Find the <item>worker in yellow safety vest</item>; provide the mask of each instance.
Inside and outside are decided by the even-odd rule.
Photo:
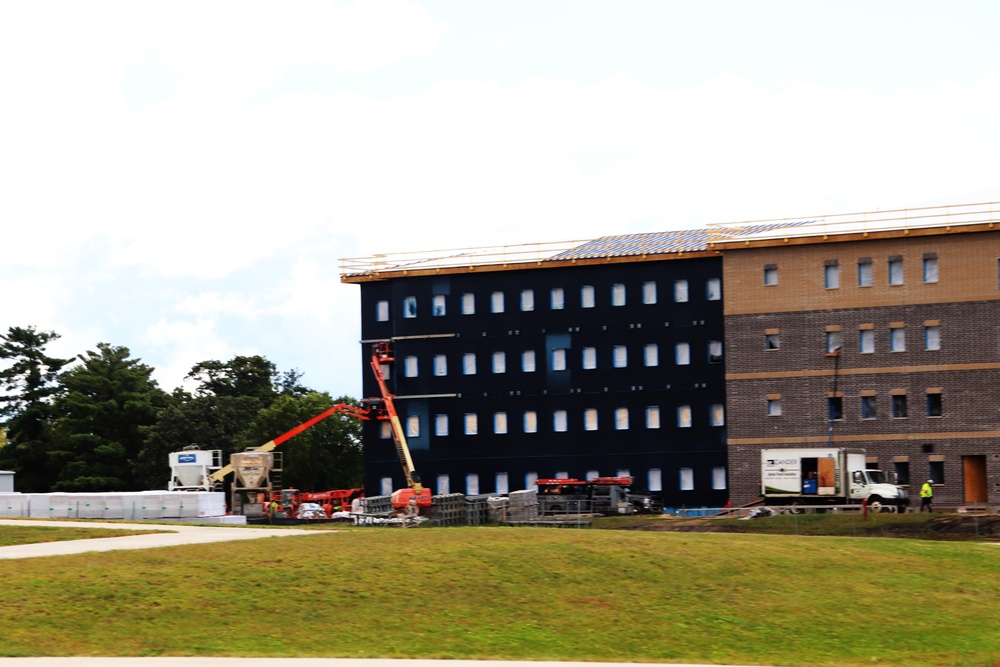
[[[921,503],[920,512],[923,512],[925,509],[929,512],[933,512],[932,508],[933,490],[932,486],[933,480],[929,480],[923,484],[920,491]]]

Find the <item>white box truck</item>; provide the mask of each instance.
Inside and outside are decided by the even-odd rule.
[[[907,491],[899,486],[889,483],[881,470],[867,468],[865,451],[861,449],[818,447],[810,448],[761,449],[761,477],[762,495],[766,505],[789,506],[795,511],[802,506],[859,504],[867,499],[870,511],[905,511],[909,501]]]

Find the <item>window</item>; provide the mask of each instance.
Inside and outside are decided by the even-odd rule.
[[[905,327],[901,324],[897,326],[890,325],[890,351],[895,352],[901,352],[906,350],[905,335]]]
[[[492,370],[494,374],[501,374],[506,372],[506,363],[505,352],[494,352],[492,356]]]
[[[940,326],[936,325],[927,325],[925,328],[925,350],[941,350],[940,330]]]
[[[876,399],[875,395],[861,395],[861,419],[865,420],[868,419],[876,419],[877,415],[876,408]]]
[[[522,353],[522,372],[535,372],[536,368],[535,350],[527,350]]]
[[[653,367],[658,366],[658,344],[648,344],[644,346],[644,365],[647,367]]]
[[[708,343],[708,363],[713,364],[722,363],[723,357],[723,345],[721,341],[710,340]]]
[[[646,423],[646,427],[649,429],[660,429],[660,410],[658,406],[648,406],[645,411]]]
[[[625,284],[612,284],[612,306],[620,307],[626,305],[626,293]]]
[[[408,416],[406,423],[406,434],[408,438],[417,438],[420,434],[420,425],[419,416]]]
[[[508,474],[505,472],[500,472],[495,475],[495,492],[501,495],[505,495],[509,493],[509,489]]]
[[[589,285],[581,286],[581,308],[593,308],[595,304],[594,287]]]
[[[690,428],[692,425],[692,413],[690,405],[682,405],[677,407],[677,424],[679,428]]]
[[[478,418],[476,413],[466,413],[464,416],[464,433],[467,435],[478,435]]]
[[[706,283],[706,296],[707,300],[712,301],[721,300],[721,279],[717,278],[711,278]]]
[[[903,278],[903,262],[902,257],[896,256],[894,257],[890,257],[888,262],[889,274],[889,285],[902,285],[904,281]]]
[[[493,429],[495,434],[505,434],[508,432],[507,421],[507,416],[506,412],[495,412],[493,421],[494,427]]]
[[[380,364],[380,368],[384,378],[387,380],[390,380],[392,375],[392,366],[389,364]]]
[[[404,359],[404,373],[405,377],[418,377],[418,360],[416,356],[406,356]]]
[[[446,315],[446,299],[445,295],[434,295],[432,301],[432,316],[438,317]]]
[[[675,361],[676,365],[690,365],[690,347],[688,343],[677,343],[675,347]]]
[[[775,264],[769,264],[764,266],[764,286],[773,286],[778,284],[778,266]]]
[[[899,485],[908,485],[910,482],[910,476],[909,461],[895,461],[894,465],[895,483]]]
[[[779,396],[778,398],[767,398],[767,416],[782,416],[782,400]]]
[[[461,299],[461,311],[463,315],[470,315],[475,314],[475,295],[472,293],[463,293]]]
[[[942,396],[939,389],[936,391],[928,390],[927,397],[927,417],[941,417],[943,412],[942,405]]]
[[[938,259],[936,253],[925,253],[923,261],[923,279],[924,283],[937,283],[939,279],[938,272]]]
[[[491,312],[496,313],[503,313],[505,308],[504,297],[504,293],[501,291],[495,291],[491,293]]]
[[[534,310],[534,291],[530,289],[521,290],[520,297],[520,307],[522,312],[529,312]]]
[[[433,359],[433,372],[435,376],[447,376],[447,356],[442,354],[440,355],[435,355]]]
[[[765,350],[776,350],[780,349],[780,333],[770,333],[765,335]]]
[[[568,424],[567,412],[564,410],[556,410],[553,414],[553,430],[556,432],[567,432]]]
[[[468,473],[466,476],[466,495],[478,495],[480,491],[479,486],[479,478],[477,473]]]
[[[644,282],[642,286],[643,303],[648,305],[657,303],[657,287],[656,282],[649,281],[651,282]]]
[[[710,407],[710,422],[712,426],[725,426],[725,410],[723,404],[712,404]]]
[[[391,477],[384,477],[380,479],[380,484],[381,494],[379,495],[387,496],[391,495],[393,491],[393,481]]]
[[[842,345],[842,333],[838,330],[836,331],[827,331],[825,336],[826,344],[826,353],[833,353],[841,349]]]
[[[437,475],[436,482],[437,492],[439,495],[450,494],[450,479],[448,475]],[[382,495],[391,495],[392,491],[391,485],[387,494],[385,491]]]
[[[679,468],[679,487],[681,491],[687,491],[694,490],[694,476],[692,468]]]
[[[892,418],[898,419],[907,418],[907,395],[904,393],[892,395]]]
[[[929,480],[931,480],[933,484],[943,484],[945,480],[944,460],[934,460],[929,462]]]
[[[592,347],[584,347],[582,350],[582,367],[585,369],[596,369],[596,348]]]
[[[647,487],[650,492],[657,492],[662,491],[662,478],[661,469],[657,468],[653,468],[648,470],[647,479]]]
[[[838,289],[840,276],[838,260],[826,260],[824,268],[824,283],[826,289]]]
[[[387,421],[381,421],[379,424],[379,439],[392,439],[392,428],[391,424]]]
[[[561,288],[552,288],[550,291],[550,308],[553,310],[560,310],[564,309],[565,305],[564,290]]]
[[[562,348],[552,349],[551,365],[552,371],[561,371],[566,370],[566,349]]]
[[[674,302],[686,302],[689,300],[688,293],[688,282],[685,280],[677,280],[674,284]]]
[[[843,406],[843,396],[830,396],[828,399],[828,420],[832,421],[844,419]]]
[[[592,408],[584,409],[584,427],[586,431],[594,431],[598,430],[598,411]]]
[[[872,260],[869,256],[868,258],[860,258],[858,261],[858,287],[871,287],[873,284],[873,269]]]
[[[474,353],[465,353],[463,356],[463,375],[472,375],[476,374],[476,357]]]
[[[860,352],[866,354],[875,353],[875,333],[873,329],[861,329],[859,333]]]
[[[449,436],[449,422],[448,415],[444,414],[437,414],[435,417],[435,435],[440,436]]]
[[[538,478],[537,472],[529,472],[525,474],[525,489],[531,490],[536,488],[536,482]]]
[[[726,475],[726,467],[714,467],[712,470],[712,490],[724,490],[727,488]]]
[[[622,407],[616,409],[614,414],[615,422],[615,430],[627,430],[629,427],[629,414],[627,408]]]
[[[623,368],[627,367],[627,347],[619,345],[613,347],[613,366],[616,368]]]
[[[415,296],[409,296],[404,298],[403,307],[403,312],[404,318],[417,318],[417,300]]]
[[[537,413],[534,411],[526,411],[523,416],[523,429],[525,433],[537,433]]]
[[[389,320],[389,302],[385,300],[381,300],[376,303],[376,320],[380,322],[384,322]]]

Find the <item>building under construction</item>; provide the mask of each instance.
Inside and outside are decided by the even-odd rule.
[[[662,495],[668,508],[751,502],[759,494],[759,449],[816,442],[859,447],[915,494],[921,482],[934,480],[937,504],[1000,503],[1000,415],[992,395],[1000,369],[1000,204],[980,204],[709,226],[702,230],[611,236],[589,241],[410,253],[343,261],[342,281],[361,285],[362,345],[390,340],[394,354],[384,370],[423,482],[437,493],[502,493],[532,487],[537,478],[633,475],[637,485]],[[365,486],[370,495],[404,486],[387,422],[365,422]],[[379,394],[367,363],[363,369],[365,395]]]

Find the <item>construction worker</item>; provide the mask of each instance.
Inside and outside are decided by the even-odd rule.
[[[932,507],[933,490],[932,486],[933,480],[928,479],[922,486],[920,491],[921,503],[920,512],[923,512],[925,508],[929,513],[933,512]]]
[[[279,510],[279,505],[276,500],[272,499],[268,507],[269,512],[271,520],[276,517]]]

